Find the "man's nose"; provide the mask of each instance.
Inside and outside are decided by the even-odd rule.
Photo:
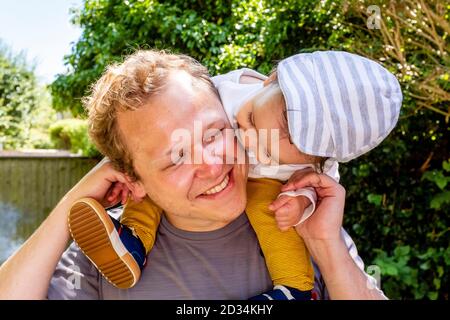
[[[214,179],[218,177],[222,174],[223,170],[223,164],[207,164],[206,163],[198,165],[196,172],[196,176],[199,178],[206,179]]]
[[[217,154],[206,148],[203,148],[202,152],[203,154],[201,163],[197,164],[197,170],[196,175],[200,178],[216,178],[221,175],[223,171],[223,167],[224,163],[223,154]]]

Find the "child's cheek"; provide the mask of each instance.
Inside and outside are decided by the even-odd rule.
[[[236,119],[238,123],[239,128],[246,129],[250,128],[251,124],[249,122],[249,114],[252,110],[252,104],[250,100],[243,105],[237,113],[236,115]]]

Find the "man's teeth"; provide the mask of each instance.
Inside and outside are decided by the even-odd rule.
[[[223,181],[218,185],[210,189],[205,192],[204,193],[204,194],[209,195],[217,193],[225,189],[229,182],[229,175],[227,174]]]

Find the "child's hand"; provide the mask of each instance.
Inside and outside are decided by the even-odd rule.
[[[303,176],[308,173],[315,171],[311,168],[304,168],[306,169],[298,170],[293,173],[287,182],[287,183],[282,186],[281,190],[282,192],[291,191],[298,189],[299,189],[298,185]]]
[[[287,231],[291,227],[297,224],[300,220],[305,210],[311,203],[311,202],[307,197],[303,196],[292,197],[286,195],[282,195],[273,202],[269,207],[269,209],[275,212],[275,217],[278,226],[281,231]]]
[[[105,196],[107,203],[108,201],[108,206],[117,204],[120,201],[122,205],[125,205],[129,195],[131,193],[128,187],[123,183],[119,182],[115,182],[108,191],[106,197]]]
[[[137,195],[129,188],[127,184],[118,181],[113,183],[109,189],[102,204],[106,207],[112,206],[118,204],[119,202],[123,205],[125,205],[129,197],[135,202],[140,202],[145,198],[142,198]]]

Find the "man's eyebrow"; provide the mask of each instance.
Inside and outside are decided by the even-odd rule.
[[[218,119],[208,124],[207,126],[202,128],[203,132],[203,136],[206,130],[214,128],[218,128],[226,125],[226,122],[222,119]],[[164,158],[166,158],[172,154],[174,145],[172,145],[164,152],[163,157]],[[193,133],[191,133],[191,144],[192,142],[192,137]]]
[[[206,128],[206,129],[215,128],[225,125],[225,121],[223,119],[219,119],[217,120],[216,120],[209,124]]]

